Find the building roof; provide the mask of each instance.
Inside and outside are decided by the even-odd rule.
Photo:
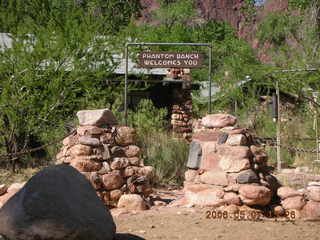
[[[140,68],[137,63],[135,63],[132,59],[128,59],[128,72],[129,74],[133,74],[140,75],[138,74],[155,75],[165,75],[168,73],[166,68],[154,68],[148,69],[144,68]],[[125,59],[120,55],[115,55],[117,54],[113,55],[114,60],[119,63],[117,67],[114,71],[115,75],[116,74],[122,75],[125,74],[125,63],[126,65]]]
[[[147,68],[139,68],[139,67],[132,59],[128,59],[128,73],[137,75],[141,74],[152,75],[166,75],[167,73],[167,69],[159,68],[145,69]],[[124,75],[125,73],[125,58],[121,55],[117,54],[113,54],[113,59],[115,63],[117,66],[114,71],[114,74]],[[12,48],[13,39],[11,37],[9,33],[0,33],[0,51],[8,48]],[[65,70],[70,71],[72,70],[71,61],[70,61],[65,65],[67,65],[65,69]],[[98,66],[102,63],[96,62],[98,63],[93,64],[94,66]],[[44,66],[48,63],[43,63],[43,67]]]

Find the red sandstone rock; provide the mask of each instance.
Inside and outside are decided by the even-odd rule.
[[[235,159],[241,159],[248,158],[252,157],[252,154],[249,148],[245,146],[229,146],[225,144],[221,144],[223,145],[218,145],[216,149],[217,149],[217,153],[220,155],[227,155],[231,156]]]
[[[110,166],[108,162],[102,162],[102,167],[98,172],[98,174],[102,175],[106,174],[111,171],[111,170]]]
[[[128,160],[130,164],[131,165],[136,166],[140,166],[141,162],[141,159],[137,157],[131,157],[133,158],[128,158]]]
[[[250,163],[249,159],[240,159],[238,160],[229,155],[225,155],[220,158],[219,167],[224,171],[228,173],[237,173],[244,170],[250,169]]]
[[[140,168],[135,166],[129,166],[125,168],[123,172],[123,176],[126,177],[130,177],[139,173]]]
[[[96,173],[98,172],[81,172],[90,182],[94,188],[95,190],[96,188],[96,190],[101,188],[102,184],[101,180],[98,174]]]
[[[216,147],[216,143],[212,142],[200,142],[202,149],[202,154],[200,168],[203,169],[212,169],[221,170],[219,166],[219,162],[220,156],[221,155],[217,154]]]
[[[198,176],[199,175],[197,170],[188,169],[185,173],[185,180],[188,182],[195,182],[195,181]]]
[[[141,197],[140,195],[134,194],[125,194],[120,197],[117,207],[119,208],[123,208],[127,210],[146,210],[147,208],[147,206],[145,202]]]
[[[208,188],[208,189],[198,192],[187,191],[185,192],[185,196],[187,203],[191,205],[204,206],[210,206],[214,207],[223,205],[224,203],[223,197],[224,193],[222,189],[223,188]]]
[[[201,175],[200,176],[200,180],[202,183],[215,185],[226,186],[228,185],[228,181],[227,176],[225,172],[213,170],[210,170],[205,172]]]
[[[253,205],[259,205],[264,206],[268,204],[269,204],[270,201],[272,196],[272,192],[267,188],[263,186],[250,185],[248,184],[246,185],[242,185],[239,190],[240,196],[241,199],[243,203],[250,206]]]
[[[121,169],[127,167],[129,164],[129,162],[127,158],[114,158],[114,159],[111,163],[110,165],[111,169],[115,170],[116,169]]]
[[[241,186],[240,184],[232,184],[230,185],[229,185],[226,187],[224,189],[225,192],[235,192],[235,193],[239,192],[239,190]]]
[[[194,133],[192,137],[193,140],[205,142],[216,142],[222,134],[222,133],[223,132],[214,130],[206,129],[204,130],[200,130]]]
[[[123,147],[117,146],[113,146],[110,150],[112,157],[126,157],[125,155],[125,151]]]
[[[84,145],[80,144],[77,144],[70,148],[70,154],[72,157],[81,156],[89,156],[92,152],[92,148],[89,146]]]
[[[148,179],[152,179],[154,172],[154,168],[151,166],[146,166],[139,169],[139,175],[144,176]]]
[[[153,191],[152,186],[149,184],[141,184],[143,185],[138,185],[136,186],[137,192],[146,197],[148,197]]]
[[[302,196],[303,194],[303,193],[296,190],[292,188],[288,187],[280,187],[277,191],[277,195],[282,199],[284,199],[297,196]]]
[[[134,145],[130,145],[128,146],[124,149],[126,157],[131,158],[135,157],[139,157],[140,153],[140,148],[138,146]]]
[[[122,146],[126,146],[134,144],[136,135],[136,133],[134,129],[126,126],[122,126],[117,128],[117,134],[115,138],[117,144]]]
[[[81,136],[79,139],[80,144],[86,145],[88,146],[97,147],[101,146],[101,143],[99,139],[90,137],[88,136]]]
[[[84,158],[80,157],[78,157],[73,159],[72,160],[70,164],[70,165],[76,169],[81,172],[95,172],[99,171],[102,167],[102,163],[88,160]]]
[[[232,185],[237,184],[237,178],[239,174],[240,173],[228,173],[227,176],[228,181],[228,185]]]
[[[294,197],[290,197],[285,199],[281,201],[281,205],[286,209],[294,209],[299,210],[303,208],[306,203],[306,202],[303,196],[296,196]]]
[[[118,189],[110,191],[110,200],[115,202],[119,200],[122,195],[123,194],[121,190]]]
[[[79,126],[77,129],[77,134],[80,136],[85,136],[100,135],[102,134],[104,129],[94,126],[87,125],[85,126]]]
[[[315,220],[319,221],[320,219],[320,202],[310,201],[309,200],[303,208],[301,212],[301,214],[304,220]]]
[[[140,148],[134,145],[135,130],[128,127],[110,127],[106,125],[102,128],[95,126],[90,126],[84,125],[77,128],[77,134],[64,140],[64,145],[58,155],[56,163],[68,163],[79,171],[83,173],[91,183],[104,203],[110,207],[115,207],[120,196],[123,192],[135,192],[146,197],[152,192],[152,188],[148,181],[152,176],[153,167],[145,167],[140,158]],[[95,119],[98,121],[106,119]],[[90,116],[86,115],[89,120]]]
[[[225,193],[223,198],[226,204],[238,205],[239,207],[241,204],[241,200],[238,194],[237,194],[233,192],[228,192],[226,193]]]
[[[107,174],[103,175],[102,176],[102,181],[104,186],[106,190],[112,190],[121,188],[121,187],[125,182],[121,175],[120,176],[120,172],[116,171],[113,171]]]
[[[240,26],[239,25],[241,19],[240,4],[243,0],[232,0],[226,1],[218,0],[214,1],[210,0],[200,0],[202,1],[197,1],[197,5],[200,11],[202,16],[206,19],[212,19],[220,21],[226,21],[230,24],[236,29]]]
[[[312,200],[313,201],[320,202],[320,188],[319,186],[315,186],[313,187],[309,187],[307,188],[308,192],[308,199]]]
[[[221,128],[229,126],[233,126],[236,124],[237,120],[233,115],[227,114],[210,114],[204,117],[203,117],[201,121],[203,126],[210,128]]]

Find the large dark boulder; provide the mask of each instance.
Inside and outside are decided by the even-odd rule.
[[[103,204],[96,194],[95,191],[87,179],[75,169],[66,165],[58,165],[46,169],[40,172],[29,180],[22,189],[7,202],[0,210],[0,234],[11,240],[58,240],[62,239],[67,240],[112,240],[114,236],[116,229],[113,219],[109,211]]]

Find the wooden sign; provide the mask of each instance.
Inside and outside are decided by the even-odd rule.
[[[155,51],[144,51],[139,54],[139,66],[145,68],[198,68],[202,67],[203,61],[203,56],[201,53],[197,52],[177,52]]]

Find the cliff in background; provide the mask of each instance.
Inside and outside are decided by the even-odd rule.
[[[231,24],[240,38],[244,39],[255,49],[257,49],[257,56],[263,63],[270,63],[270,58],[267,53],[268,49],[272,48],[271,44],[266,43],[261,46],[258,39],[256,37],[258,23],[269,13],[273,12],[286,11],[288,10],[288,0],[269,0],[262,6],[257,8],[257,14],[250,22],[246,22],[245,11],[242,10],[243,0],[196,0],[196,6],[200,17],[204,20],[208,20],[212,19],[220,21],[225,21]],[[141,0],[142,5],[144,6],[139,23],[148,23],[152,22],[151,12],[159,8],[159,0]]]

